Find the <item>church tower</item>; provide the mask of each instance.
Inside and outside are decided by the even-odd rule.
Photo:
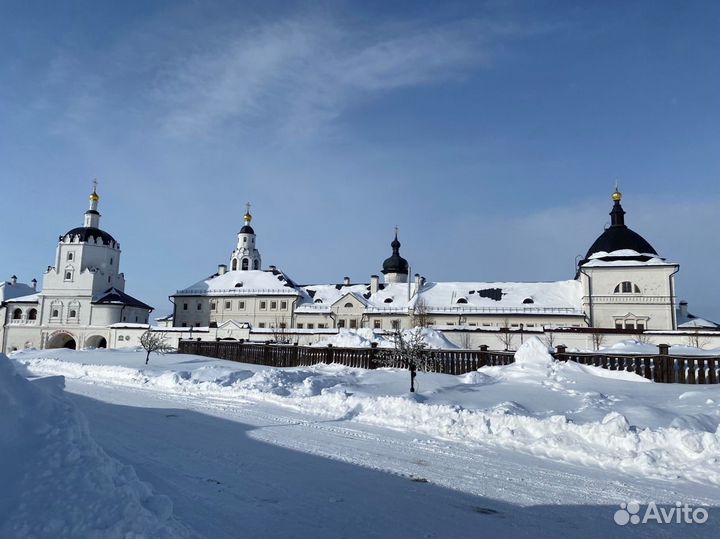
[[[250,224],[252,220],[252,216],[250,212],[250,204],[246,204],[246,213],[244,216],[244,225],[238,233],[238,243],[231,256],[230,267],[232,271],[261,270],[261,257],[260,253],[256,247],[256,235],[254,230]]]

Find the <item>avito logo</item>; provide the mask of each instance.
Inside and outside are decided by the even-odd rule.
[[[620,509],[615,512],[614,517],[615,523],[619,525],[636,524],[644,524],[650,522],[654,522],[660,524],[703,524],[708,520],[709,516],[708,511],[702,507],[693,508],[686,503],[676,502],[674,507],[660,507],[654,502],[650,502],[641,517],[641,506],[638,502],[632,501],[630,503],[620,503]]]

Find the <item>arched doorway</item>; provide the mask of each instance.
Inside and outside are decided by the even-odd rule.
[[[107,348],[107,341],[105,337],[99,335],[95,335],[86,339],[85,344],[86,348],[97,348],[95,349],[103,348]]]
[[[50,349],[61,348],[76,349],[76,341],[74,337],[70,334],[65,332],[60,332],[52,335],[49,339],[47,344],[47,348]]]

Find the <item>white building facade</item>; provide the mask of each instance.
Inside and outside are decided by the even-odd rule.
[[[408,262],[401,255],[397,231],[391,244],[392,254],[382,265],[383,280],[375,274],[365,283],[350,283],[349,278],[338,284],[300,285],[274,266],[263,270],[249,211],[244,216],[245,224],[238,235],[238,244],[230,258],[230,271],[223,263],[214,275],[177,292],[170,298],[174,301],[173,325],[179,328],[225,328],[225,337],[246,338],[249,330],[257,340],[298,340],[298,336],[310,334],[322,335],[332,330],[369,328],[379,330],[410,327],[421,323],[449,332],[463,328],[470,330],[524,329],[528,331],[541,331],[546,328],[598,328],[607,329],[671,331],[678,328],[674,278],[680,267],[660,257],[648,242],[625,225],[620,192],[613,193],[612,223],[593,244],[578,266],[575,279],[553,282],[431,282],[417,275],[410,277]],[[233,333],[233,327],[243,328]]]
[[[59,237],[53,266],[49,266],[43,277],[42,291],[36,291],[34,285],[29,293],[3,300],[3,316],[2,349],[6,352],[28,348],[61,348],[105,347],[116,340],[111,326],[124,323],[147,324],[152,307],[125,293],[125,276],[120,271],[120,245],[110,234],[99,228],[101,215],[98,211],[99,196],[94,188],[90,197],[90,208],[85,212],[83,226],[72,229]]]

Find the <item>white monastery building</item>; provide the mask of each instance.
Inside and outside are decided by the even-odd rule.
[[[217,273],[177,292],[171,298],[174,304],[173,325],[182,328],[217,328],[215,336],[225,338],[243,338],[251,332],[260,340],[340,329],[368,328],[385,330],[415,326],[419,320],[440,330],[495,328],[517,328],[536,329],[561,327],[623,329],[641,332],[647,330],[675,330],[679,327],[674,280],[680,266],[662,258],[646,240],[626,226],[620,192],[616,190],[612,196],[611,223],[590,247],[584,259],[579,262],[575,279],[555,282],[431,282],[417,275],[409,276],[409,264],[400,254],[401,244],[396,235],[391,244],[392,254],[382,265],[382,278],[373,274],[366,283],[351,283],[346,277],[342,283],[299,285],[275,265],[263,270],[249,211],[244,216],[245,223],[238,235],[238,242],[230,257],[230,266],[220,265]],[[680,322],[691,322],[685,306]],[[703,320],[707,327],[718,327],[714,323]]]
[[[143,324],[147,327],[149,315],[153,308],[125,293],[125,276],[120,271],[120,244],[108,233],[99,228],[101,215],[98,211],[99,196],[94,188],[90,196],[90,208],[85,212],[83,226],[71,229],[59,237],[53,266],[49,266],[43,277],[42,290],[37,292],[35,279],[30,286],[19,284],[15,277],[0,287],[2,291],[0,313],[4,320],[1,336],[3,350],[10,351],[26,348],[65,348],[104,347],[123,344],[113,327],[131,324]]]

